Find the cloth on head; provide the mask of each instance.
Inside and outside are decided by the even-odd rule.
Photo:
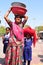
[[[25,28],[23,29],[24,35],[24,36],[28,34],[30,34],[33,38],[33,43],[34,47],[37,39],[36,36],[36,31],[30,27]]]

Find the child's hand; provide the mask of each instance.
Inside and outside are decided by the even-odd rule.
[[[2,39],[4,39],[4,36],[2,36]]]

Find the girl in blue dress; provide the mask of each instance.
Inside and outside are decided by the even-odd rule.
[[[24,41],[24,46],[23,55],[24,61],[24,65],[30,65],[30,61],[32,60],[32,46],[31,48],[32,44],[32,36],[30,34],[26,34]]]

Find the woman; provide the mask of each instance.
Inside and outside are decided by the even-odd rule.
[[[8,17],[9,13],[10,13],[12,8],[10,8],[6,13],[4,17],[6,21],[10,27],[11,31],[9,32],[11,33],[10,36],[8,47],[6,51],[5,64],[8,65],[22,65],[22,52],[21,54],[22,50],[22,45],[24,38],[23,32],[22,29],[28,18],[27,16],[24,16],[24,22],[22,24],[21,20],[22,22],[22,17],[18,15],[15,15],[15,22],[11,22],[9,18]]]

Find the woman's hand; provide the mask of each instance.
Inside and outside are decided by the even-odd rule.
[[[24,20],[28,20],[28,16],[24,16]]]
[[[23,24],[23,28],[28,19],[28,16],[24,16]]]

